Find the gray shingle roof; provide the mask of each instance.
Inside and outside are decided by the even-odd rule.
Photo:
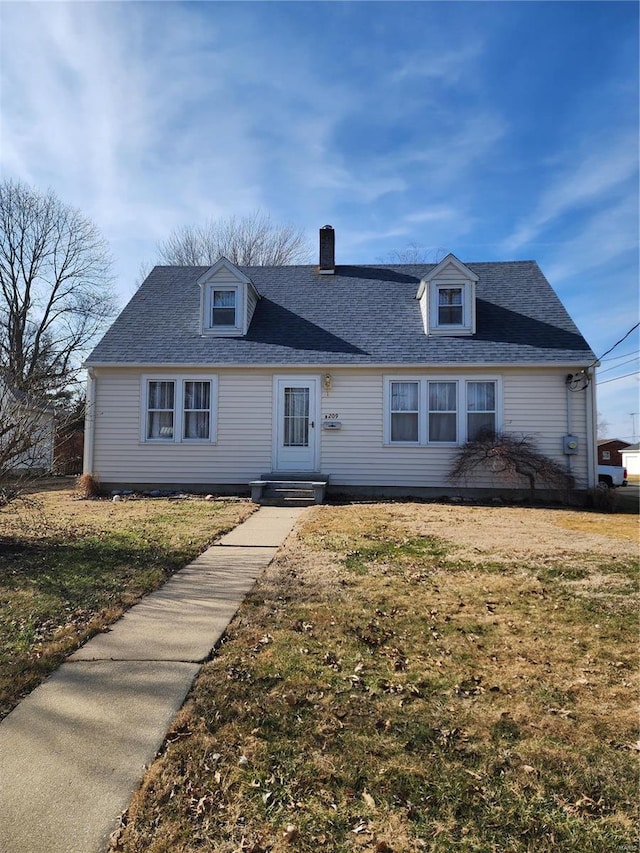
[[[187,365],[251,365],[484,364],[583,364],[596,358],[534,261],[466,264],[480,277],[477,286],[477,333],[471,337],[425,336],[416,293],[421,278],[435,265],[399,265],[337,266],[335,275],[319,275],[315,266],[241,267],[261,294],[247,336],[239,338],[201,336],[199,323],[200,289],[196,282],[207,267],[155,267],[89,357],[86,364]]]

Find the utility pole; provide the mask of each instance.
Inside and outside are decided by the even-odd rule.
[[[640,412],[635,412],[637,413],[630,413],[630,415],[632,419],[632,440],[634,444],[636,441],[636,423],[635,418],[640,415]]]

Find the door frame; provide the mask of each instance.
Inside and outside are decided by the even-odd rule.
[[[312,457],[312,465],[309,471],[318,471],[320,463],[320,442],[321,426],[320,422],[321,406],[321,377],[317,374],[274,374],[273,379],[272,437],[272,471],[282,473],[287,472],[278,466],[282,435],[282,424],[280,406],[280,383],[287,383],[295,387],[296,383],[309,386],[310,415],[314,424],[309,433],[309,446]],[[292,470],[303,472],[298,468]]]

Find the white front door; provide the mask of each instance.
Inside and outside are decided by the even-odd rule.
[[[275,452],[274,469],[279,472],[304,472],[317,470],[317,439],[319,432],[317,419],[319,379],[295,378],[276,378],[275,385]]]

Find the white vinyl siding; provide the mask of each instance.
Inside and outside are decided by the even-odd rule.
[[[199,441],[147,442],[141,439],[141,371],[131,368],[96,368],[94,456],[91,467],[102,482],[200,484],[213,488],[216,483],[246,487],[248,482],[273,469],[273,380],[284,371],[268,368],[216,368],[209,377],[217,376],[217,434],[216,443]],[[334,487],[355,485],[442,488],[444,493],[454,487],[447,479],[457,445],[427,439],[429,407],[426,399],[423,406],[424,444],[385,444],[385,398],[388,402],[389,380],[402,382],[423,381],[415,370],[395,371],[390,378],[380,368],[323,368],[317,374],[331,373],[331,389],[321,388],[320,424],[326,418],[340,421],[341,429],[320,431],[321,450],[317,469],[330,475]],[[562,436],[567,433],[567,395],[569,399],[572,433],[578,436],[580,452],[570,460],[575,477],[584,484],[587,476],[587,392],[566,393],[565,379],[568,368],[506,368],[491,374],[470,369],[463,375],[442,369],[429,370],[424,382],[443,383],[501,379],[500,430],[533,438],[540,451],[566,464],[562,451]],[[162,380],[198,381],[208,376],[201,368],[191,373],[187,370],[162,371]],[[466,485],[488,487],[501,484],[485,472]],[[314,374],[308,367],[297,370],[286,369],[286,376]],[[466,420],[466,405],[458,410],[458,432]]]

